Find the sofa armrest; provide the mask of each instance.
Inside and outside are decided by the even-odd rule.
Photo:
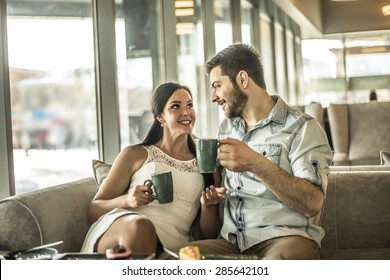
[[[330,172],[334,172],[353,171],[359,171],[363,172],[370,171],[390,171],[390,165],[349,165],[345,166],[330,166]]]
[[[0,201],[0,250],[12,250],[31,247],[45,244],[56,241],[63,240],[62,244],[55,248],[60,252],[76,252],[80,250],[86,234],[90,226],[88,219],[88,209],[91,201],[96,193],[97,187],[93,177],[84,179],[23,194],[10,197]]]

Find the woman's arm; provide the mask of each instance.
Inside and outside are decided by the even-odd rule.
[[[215,188],[214,186],[209,186],[202,194],[201,201],[200,228],[201,233],[204,238],[216,238],[220,231],[222,224],[220,217],[219,206],[221,202],[225,199],[226,188],[222,187]],[[214,182],[215,186],[220,186],[222,181],[221,170],[219,169],[213,174]]]
[[[225,199],[226,188],[216,188],[212,186],[206,189],[202,194],[201,201],[200,228],[201,233],[204,238],[216,238],[220,231],[222,224],[220,217],[219,208],[219,203]]]
[[[96,221],[99,217],[115,208],[134,208],[146,204],[150,202],[150,196],[145,193],[151,186],[143,185],[137,186],[130,191],[129,194],[124,194],[129,185],[134,172],[140,168],[147,158],[147,152],[142,146],[128,146],[119,153],[113,164],[107,177],[103,183],[99,188],[89,208],[89,218],[90,222]]]

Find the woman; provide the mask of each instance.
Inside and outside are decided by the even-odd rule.
[[[190,227],[197,214],[201,203],[200,226],[200,231],[205,238],[215,238],[221,227],[218,210],[218,202],[225,197],[226,188],[215,188],[204,184],[204,178],[199,172],[195,156],[195,145],[191,135],[196,119],[191,92],[187,87],[172,82],[161,85],[155,89],[152,98],[152,110],[155,120],[144,141],[137,145],[129,146],[122,150],[114,162],[110,172],[91,203],[89,212],[90,220],[95,223],[91,226],[83,245],[82,252],[103,252],[107,249],[121,245],[129,248],[134,252],[153,252],[158,255],[161,245],[169,249],[188,242]],[[144,184],[145,180],[150,178],[152,173],[171,170],[174,187],[174,202],[166,204],[160,204],[150,196],[151,188],[150,183]],[[220,178],[215,177],[215,185],[219,185]]]

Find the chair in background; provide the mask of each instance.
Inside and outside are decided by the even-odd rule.
[[[383,150],[390,150],[390,143],[389,139],[390,131],[390,102],[372,102],[368,103],[346,104],[331,104],[327,109],[330,131],[332,139],[333,147],[335,153],[334,156],[333,165],[339,166],[344,165],[380,165],[380,152]]]

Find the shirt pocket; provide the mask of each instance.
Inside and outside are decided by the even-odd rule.
[[[282,148],[281,144],[274,144],[268,143],[270,144],[257,144],[252,147],[254,150],[265,157],[276,165],[280,167],[281,159]],[[248,175],[247,176],[252,180],[259,182],[258,178],[252,173],[247,171]]]
[[[282,145],[280,144],[274,144],[270,143],[268,144],[262,144],[254,145],[254,150],[268,159],[278,166],[280,166],[281,161]]]

